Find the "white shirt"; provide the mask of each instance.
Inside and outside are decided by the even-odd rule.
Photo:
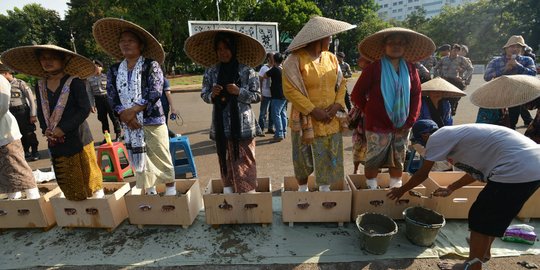
[[[15,118],[9,111],[9,105],[11,94],[11,85],[5,77],[0,75],[0,146],[3,146],[21,138],[22,136],[19,129],[17,122]]]
[[[487,124],[466,124],[454,126],[445,126],[434,133],[430,136],[426,146],[426,159],[432,161],[440,161],[447,160],[458,168],[468,173],[474,178],[481,181],[490,181],[504,183],[522,183],[540,180],[540,145],[518,132],[505,127]]]
[[[264,78],[265,73],[269,70],[270,70],[271,67],[267,65],[263,65],[259,71],[259,75],[263,80],[261,86],[261,88],[262,96],[267,97],[271,97],[271,89],[270,91],[271,79],[269,78]]]

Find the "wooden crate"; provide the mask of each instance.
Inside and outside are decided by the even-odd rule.
[[[295,222],[337,222],[340,227],[345,222],[350,222],[351,218],[351,204],[352,192],[346,180],[331,186],[332,191],[326,192],[318,192],[315,182],[315,177],[311,175],[308,179],[308,190],[316,192],[298,192],[298,186],[297,179],[292,176],[290,177],[285,177],[282,189],[282,214],[283,222],[289,223],[289,226],[293,226]]]
[[[0,200],[0,229],[17,228],[42,228],[46,231],[53,227],[56,223],[53,208],[50,201],[50,198],[62,192],[56,184],[37,184],[41,192],[44,189],[49,190],[38,199],[27,199],[7,200],[9,199]]]
[[[518,218],[523,220],[527,222],[529,222],[531,218],[540,218],[540,189],[538,189],[527,201],[523,206],[517,216]]]
[[[477,181],[471,184],[454,191],[449,197],[436,197],[434,196],[430,199],[425,199],[425,207],[429,208],[443,215],[447,219],[467,219],[469,210],[471,206],[476,199],[480,191],[484,188],[485,184],[481,182]],[[440,187],[446,187],[459,179],[465,175],[465,172],[430,172],[429,177],[424,183],[427,189],[427,194],[430,194]]]
[[[131,190],[125,197],[126,206],[128,211],[130,223],[135,224],[140,226],[145,225],[179,225],[186,228],[192,225],[199,212],[202,207],[202,196],[198,178],[189,180],[175,180],[178,196],[145,195],[141,189],[134,187]],[[165,192],[165,183],[157,186],[158,193]]]
[[[388,198],[387,195],[389,191],[390,175],[387,173],[379,173],[377,178],[379,186],[384,188],[373,190],[367,188],[365,175],[355,174],[346,176],[352,191],[352,206],[351,217],[354,221],[358,215],[368,212],[383,214],[393,219],[403,219],[403,212],[406,208],[414,206],[424,206],[424,199],[409,195],[409,193],[405,193],[397,202]],[[422,195],[426,195],[426,186],[420,185],[412,189]],[[410,176],[407,174],[403,174],[402,179],[403,183],[409,182]]]
[[[272,196],[270,178],[257,178],[258,186],[255,193],[243,193],[223,194],[223,185],[221,179],[211,179],[208,184],[203,196],[206,220],[207,224],[215,225],[226,224],[235,224],[258,223],[264,225],[272,223]]]
[[[115,190],[114,193],[107,195],[103,198],[99,199],[88,199],[81,201],[72,201],[56,196],[51,199],[58,226],[63,227],[77,227],[104,228],[111,232],[115,228],[128,217],[124,196],[130,189],[129,183],[115,182],[103,182],[103,189]]]

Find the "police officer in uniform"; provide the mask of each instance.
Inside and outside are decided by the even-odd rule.
[[[111,132],[108,121],[107,116],[108,115],[112,122],[114,127],[114,131],[116,136],[115,141],[118,140],[121,134],[121,129],[119,121],[111,107],[108,101],[106,88],[107,84],[107,74],[102,73],[103,67],[103,63],[98,60],[93,60],[96,67],[96,74],[92,76],[87,79],[87,87],[92,96],[93,96],[95,109],[93,107],[92,111],[95,112],[97,109],[97,115],[98,119],[102,124],[102,132],[105,133],[105,131]]]
[[[34,94],[29,86],[23,81],[14,77],[11,70],[5,66],[0,61],[0,74],[4,76],[11,84],[11,94],[9,110],[16,118],[22,136],[21,140],[25,154],[25,158],[30,161],[34,161],[39,160],[40,156],[38,150],[38,141],[35,133],[36,127],[34,123],[37,122],[37,114]]]

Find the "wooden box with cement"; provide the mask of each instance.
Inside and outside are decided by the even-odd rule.
[[[223,185],[221,179],[211,179],[208,184],[203,196],[205,210],[206,222],[211,225],[230,224],[239,224],[256,223],[265,226],[272,223],[272,196],[270,178],[257,178],[258,186],[255,193],[243,193],[223,194]]]
[[[38,199],[15,199],[17,200],[0,199],[0,229],[19,228],[42,228],[46,231],[53,227],[56,223],[53,208],[51,204],[50,199],[61,192],[60,188],[55,184],[38,184],[38,188],[42,196]],[[0,194],[2,198],[7,197],[7,194]]]
[[[403,212],[406,208],[414,206],[424,206],[424,199],[417,196],[411,196],[410,193],[405,193],[397,202],[388,198],[387,195],[389,191],[390,177],[389,173],[379,173],[377,178],[380,189],[375,190],[371,190],[367,188],[365,175],[358,174],[348,175],[347,179],[352,190],[352,207],[351,216],[353,220],[356,220],[357,216],[367,212],[374,213],[383,214],[393,219],[403,219]],[[416,194],[425,195],[426,193],[426,187],[420,185],[412,189]],[[403,174],[402,179],[403,183],[406,183],[411,177],[407,174]]]
[[[56,196],[51,199],[57,221],[58,226],[63,227],[77,227],[100,228],[104,228],[111,232],[115,228],[128,217],[124,196],[130,189],[129,183],[115,182],[104,182],[103,186],[106,195],[102,198],[98,199],[88,199],[81,201],[72,201]]]
[[[540,189],[539,189],[529,198],[520,211],[517,216],[518,218],[526,221],[527,222],[532,218],[540,218]]]
[[[467,219],[469,210],[471,206],[476,199],[481,190],[484,188],[485,184],[478,181],[476,181],[471,184],[456,190],[448,197],[438,197],[434,196],[431,198],[425,200],[425,207],[429,208],[443,215],[447,219]],[[446,187],[453,183],[465,175],[465,172],[430,172],[429,177],[424,183],[427,189],[428,194],[432,194],[437,188]]]
[[[165,189],[165,184],[157,185],[157,190],[160,195],[145,195],[142,189],[134,187],[131,190],[125,197],[126,206],[128,211],[130,223],[141,226],[144,225],[179,225],[186,228],[192,225],[199,212],[202,207],[202,195],[198,178],[189,180],[175,180],[176,186],[177,196],[161,196]]]
[[[331,185],[331,191],[327,192],[319,192],[313,175],[308,178],[308,189],[316,192],[299,192],[297,180],[294,176],[290,177],[285,177],[282,189],[282,214],[283,222],[289,223],[289,226],[293,226],[295,222],[336,222],[340,227],[345,222],[350,222],[351,218],[351,201],[352,195],[351,190],[346,180]]]

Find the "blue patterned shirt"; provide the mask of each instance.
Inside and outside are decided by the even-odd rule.
[[[142,98],[134,102],[136,105],[146,106],[145,110],[143,111],[144,121],[143,125],[148,126],[165,124],[165,118],[162,104],[161,103],[160,98],[163,92],[163,73],[158,62],[146,58],[142,68],[143,74],[147,72],[147,78],[142,78],[142,80],[146,80],[141,90],[142,92]],[[117,114],[128,108],[124,107],[120,101],[118,90],[116,87],[116,78],[118,74],[118,70],[120,63],[114,64],[116,65],[111,66],[107,74],[107,91],[110,105]],[[132,76],[129,73],[128,76]]]
[[[503,75],[514,75],[518,74],[536,76],[536,67],[534,62],[531,57],[518,55],[516,58],[517,65],[510,70],[505,71],[505,67],[508,61],[505,54],[492,60],[488,64],[484,74],[484,80],[489,81],[495,78],[499,77]]]

